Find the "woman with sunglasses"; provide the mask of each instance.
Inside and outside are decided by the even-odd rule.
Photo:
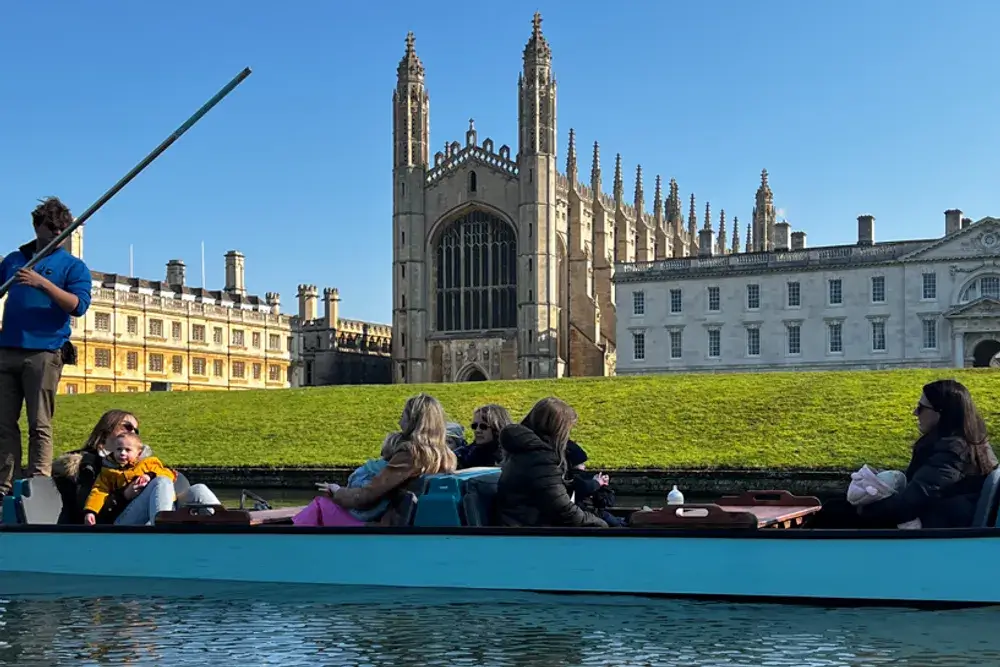
[[[122,433],[139,433],[138,421],[134,414],[121,410],[111,410],[102,415],[82,448],[68,452],[60,456],[53,462],[52,477],[63,499],[59,523],[83,524],[83,508],[91,489],[100,473],[104,458],[108,452],[108,443]],[[98,519],[98,523],[112,523],[114,515],[120,512],[132,498],[125,497],[125,489],[109,497]]]
[[[53,462],[52,478],[62,497],[62,509],[58,522],[78,525],[83,523],[84,506],[88,496],[101,471],[104,460],[112,448],[115,438],[124,433],[139,433],[138,420],[134,414],[121,410],[110,410],[102,415],[93,429],[83,448],[65,453]],[[97,518],[98,524],[111,524],[144,489],[140,484],[135,483],[109,496]],[[177,506],[194,504],[207,505],[220,505],[219,499],[203,484],[196,484],[182,488],[180,484],[175,484]]]
[[[984,481],[999,463],[988,441],[985,423],[978,411],[967,388],[956,380],[939,380],[925,385],[913,412],[921,435],[913,445],[911,459],[905,473],[907,484],[903,491],[884,499],[848,510],[840,504],[831,504],[816,516],[815,527],[834,528],[889,528],[920,518],[922,528],[958,528],[971,526]]]
[[[501,465],[502,453],[499,444],[499,434],[501,430],[512,423],[511,417],[505,408],[496,404],[488,404],[478,408],[474,411],[471,426],[474,436],[473,442],[455,449],[459,469],[464,469],[476,467],[492,467]]]

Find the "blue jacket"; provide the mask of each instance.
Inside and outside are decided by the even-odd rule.
[[[352,488],[366,487],[388,464],[385,459],[371,459],[349,475],[347,487]],[[365,509],[354,509],[349,511],[353,516],[361,521],[370,522],[378,521],[389,508],[389,499],[384,499],[373,507]]]
[[[7,295],[0,335],[0,347],[15,348],[30,350],[59,350],[69,339],[71,334],[70,317],[82,317],[90,306],[92,281],[91,274],[85,263],[62,248],[58,248],[33,267],[57,286],[77,297],[80,301],[72,313],[66,313],[45,293],[35,288],[18,284],[13,284]],[[0,283],[5,282],[15,275],[18,270],[26,264],[34,253],[36,243],[30,242],[4,258],[0,266]]]

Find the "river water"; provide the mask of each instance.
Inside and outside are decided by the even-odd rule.
[[[1000,664],[1000,610],[991,608],[944,611],[885,609],[833,609],[771,605],[743,605],[620,597],[338,588],[120,580],[100,582],[92,579],[31,576],[0,582],[0,666],[69,665],[245,666],[458,667],[474,666],[567,667],[697,666],[706,667],[905,665],[925,667],[963,667]],[[129,559],[142,554],[122,554],[123,571]]]

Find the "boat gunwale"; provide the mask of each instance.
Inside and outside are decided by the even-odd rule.
[[[164,524],[156,526],[41,524],[0,525],[0,535],[24,533],[36,534],[171,535],[253,535],[391,536],[583,538],[602,539],[673,538],[696,539],[859,540],[967,539],[1000,538],[1000,527],[914,529],[816,529],[804,528],[784,529],[648,528],[548,527],[457,526],[440,527],[418,526],[398,526],[317,527],[276,524],[251,526],[216,524]]]

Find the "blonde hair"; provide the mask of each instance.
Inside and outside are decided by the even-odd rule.
[[[457,469],[457,460],[455,455],[447,445],[446,436],[446,419],[444,410],[439,401],[426,393],[422,393],[409,399],[405,404],[400,421],[401,432],[399,434],[398,451],[407,451],[413,458],[414,467],[422,474],[449,473]]]
[[[552,445],[559,455],[563,471],[566,467],[565,454],[570,432],[577,422],[577,414],[573,408],[563,401],[553,396],[539,400],[532,408],[522,421],[522,425],[532,431],[542,440]]]
[[[116,437],[117,444],[118,443],[126,444],[137,449],[141,450],[144,445],[139,436],[139,435],[133,432],[124,432]]]

